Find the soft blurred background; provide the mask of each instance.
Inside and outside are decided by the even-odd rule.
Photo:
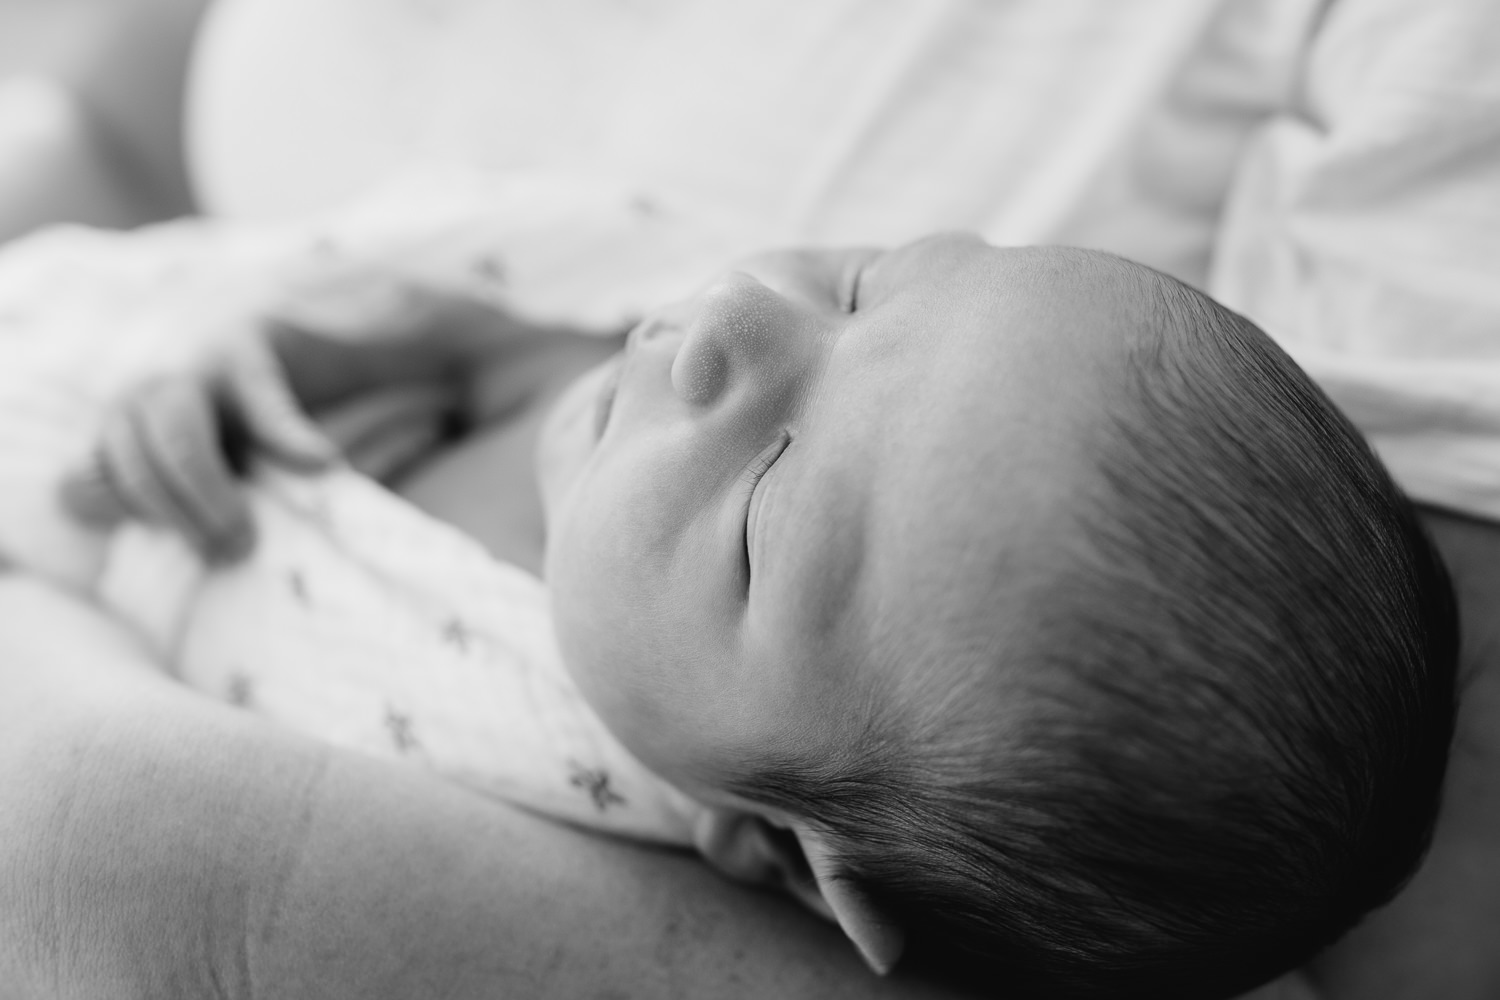
[[[0,242],[52,221],[73,221],[105,226],[129,226],[191,212],[192,202],[181,154],[181,97],[193,33],[208,0],[0,0]]]

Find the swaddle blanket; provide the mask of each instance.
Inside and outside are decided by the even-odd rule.
[[[648,839],[688,844],[694,805],[643,768],[615,741],[580,697],[556,652],[544,585],[530,574],[493,558],[472,539],[429,518],[353,471],[339,470],[317,478],[261,470],[250,494],[260,539],[250,559],[231,568],[211,570],[176,536],[130,524],[115,534],[96,592],[104,607],[137,627],[177,676],[193,687],[344,747],[410,758],[479,790],[560,819]]]
[[[404,183],[339,218],[272,229],[221,228],[205,222],[181,223],[127,236],[63,229],[6,248],[0,258],[0,550],[9,561],[90,595],[108,612],[132,625],[168,670],[193,687],[335,744],[419,761],[466,784],[554,817],[648,839],[686,844],[695,806],[635,761],[584,703],[557,655],[543,584],[346,468],[311,478],[261,468],[247,486],[260,540],[250,560],[231,568],[209,568],[176,536],[131,523],[105,537],[71,522],[57,504],[57,484],[92,451],[106,404],[125,384],[190,362],[291,287],[329,279],[417,283],[496,302],[527,319],[617,330],[651,303],[681,295],[749,245],[745,224],[716,227],[704,215],[641,202],[628,190],[590,182],[446,176]]]

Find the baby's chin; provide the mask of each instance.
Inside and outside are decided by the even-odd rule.
[[[601,388],[610,371],[610,362],[605,362],[580,376],[560,394],[545,419],[539,433],[535,456],[537,480],[548,525],[555,523],[555,514],[571,486],[578,478],[597,445],[596,420],[597,402]]]

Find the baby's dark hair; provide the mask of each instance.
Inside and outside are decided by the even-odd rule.
[[[1027,644],[1028,710],[1021,724],[969,726],[898,738],[877,732],[839,761],[759,761],[738,791],[817,825],[839,847],[844,869],[908,933],[908,955],[929,970],[1004,996],[1206,998],[1233,996],[1304,962],[1397,892],[1415,870],[1431,837],[1452,732],[1458,631],[1449,579],[1412,509],[1357,431],[1282,351],[1250,322],[1172,278],[1108,257],[1103,265],[1139,272],[1160,335],[1132,349],[1124,389],[1098,441],[1096,488],[1080,497],[1075,545],[1027,606],[1035,627]]]

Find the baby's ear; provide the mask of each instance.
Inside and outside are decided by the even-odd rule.
[[[834,854],[819,835],[781,828],[752,813],[731,810],[709,809],[700,816],[694,827],[694,845],[710,863],[731,877],[746,882],[783,888],[815,912],[838,924],[875,972],[886,975],[899,959],[904,946],[904,932],[884,917],[862,891],[841,873]]]
[[[825,918],[836,921],[836,917],[821,896],[796,835],[791,831],[773,825],[760,816],[740,810],[710,808],[701,813],[694,825],[694,845],[704,858],[723,873],[738,881],[784,889]]]
[[[853,943],[872,970],[881,975],[889,974],[902,955],[905,945],[905,931],[877,907],[872,899],[842,870],[835,852],[829,849],[827,841],[818,834],[804,831],[798,837],[820,894],[832,916]]]

